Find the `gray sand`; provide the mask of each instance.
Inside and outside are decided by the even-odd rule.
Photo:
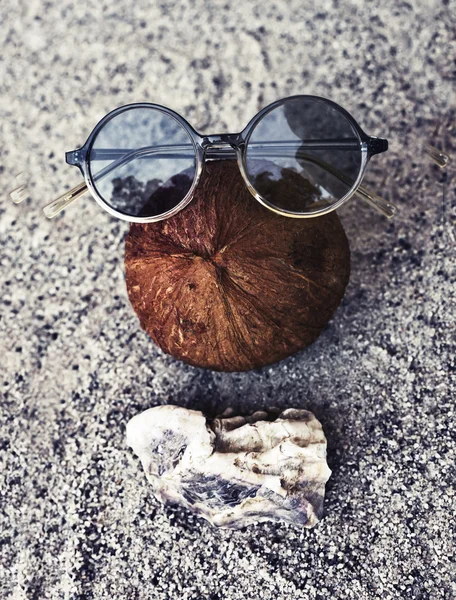
[[[171,599],[188,600],[383,599],[448,599],[456,595],[454,553],[455,465],[455,162],[444,174],[420,153],[419,143],[455,121],[455,54],[456,8],[454,0],[380,3],[280,0],[273,2],[161,2],[0,0],[0,113],[2,200],[0,207],[2,401],[0,411],[0,597],[7,599]],[[399,203],[400,214],[390,222],[355,200],[339,211],[352,247],[352,274],[345,300],[315,345],[276,366],[243,374],[219,374],[188,367],[161,353],[141,330],[127,300],[123,268],[123,241],[128,225],[110,218],[87,196],[53,222],[45,221],[39,207],[81,180],[76,169],[64,165],[63,152],[81,145],[99,118],[115,106],[142,99],[172,106],[202,131],[239,130],[264,104],[293,93],[314,93],[330,97],[351,111],[369,133],[390,138],[392,151],[373,159],[365,184]],[[182,509],[161,507],[152,497],[140,465],[125,443],[125,424],[136,412],[166,402],[217,413],[229,406],[246,410],[272,405],[308,408],[322,421],[329,443],[328,461],[334,473],[327,487],[324,519],[313,531],[282,525],[258,525],[242,531],[217,530]],[[32,199],[17,207],[6,196],[21,168],[31,174]],[[455,142],[446,134],[445,147],[456,155]]]

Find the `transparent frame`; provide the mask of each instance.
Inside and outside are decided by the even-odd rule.
[[[279,100],[267,106],[254,116],[243,130],[239,133],[201,135],[180,115],[171,109],[160,105],[148,103],[138,103],[122,106],[108,113],[95,127],[81,148],[66,153],[66,162],[79,168],[85,180],[43,208],[45,215],[49,218],[53,218],[73,202],[89,191],[101,207],[111,215],[125,221],[139,223],[152,223],[172,217],[188,205],[201,178],[205,161],[210,160],[237,159],[239,169],[248,189],[255,199],[268,209],[280,215],[295,218],[312,218],[332,212],[343,205],[356,194],[388,219],[395,215],[396,206],[368,190],[361,185],[368,163],[372,156],[388,150],[388,143],[386,139],[367,135],[351,115],[344,109],[330,100],[316,96],[304,95],[296,95]],[[357,147],[361,152],[361,165],[356,181],[350,181],[344,173],[322,161],[313,158],[314,162],[350,187],[347,193],[338,200],[327,206],[310,209],[305,212],[295,212],[278,208],[260,195],[250,180],[246,164],[247,148],[251,134],[261,119],[271,111],[287,102],[299,99],[313,99],[330,105],[343,115],[351,125],[357,136]],[[175,119],[187,133],[191,142],[184,149],[181,145],[172,147],[181,152],[191,152],[195,159],[195,173],[193,182],[186,196],[172,209],[159,215],[140,217],[127,215],[112,208],[97,191],[95,180],[104,176],[120,165],[139,158],[143,158],[165,150],[169,152],[170,146],[140,148],[127,153],[121,149],[106,150],[112,158],[117,153],[119,157],[97,174],[92,174],[90,167],[91,151],[96,137],[105,124],[114,117],[127,110],[149,108],[160,111]],[[282,156],[286,149],[286,142],[266,142],[271,146],[267,149],[266,156]],[[340,147],[347,144],[347,140],[333,140],[318,142],[314,141],[307,144],[312,147]],[[302,146],[306,146],[305,139]]]

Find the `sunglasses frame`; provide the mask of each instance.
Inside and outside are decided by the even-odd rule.
[[[353,117],[343,107],[328,99],[311,95],[294,95],[276,101],[265,107],[254,116],[240,133],[213,134],[203,135],[198,132],[180,115],[171,109],[158,104],[148,103],[132,103],[114,109],[98,122],[81,148],[65,153],[67,164],[78,167],[83,175],[85,182],[63,197],[62,208],[88,190],[100,206],[111,215],[125,221],[137,223],[149,223],[156,222],[172,217],[188,205],[191,201],[202,174],[205,161],[210,160],[209,149],[217,149],[232,148],[235,152],[241,174],[249,191],[257,201],[270,210],[282,216],[297,218],[308,218],[320,216],[336,210],[344,204],[357,192],[365,173],[368,162],[373,155],[386,151],[389,143],[385,139],[367,135]],[[250,136],[261,119],[271,111],[290,101],[311,99],[331,106],[344,116],[351,125],[360,142],[361,164],[359,173],[348,192],[333,204],[303,213],[299,213],[278,208],[260,195],[250,180],[246,164],[246,153]],[[110,206],[97,191],[90,167],[90,153],[95,140],[101,129],[113,118],[127,110],[144,108],[158,110],[173,118],[187,133],[194,147],[195,155],[195,174],[193,182],[186,196],[172,209],[160,215],[143,217],[132,216],[119,212]],[[392,217],[396,209],[393,205],[362,189],[361,196],[388,217]],[[73,192],[73,197],[69,196]]]

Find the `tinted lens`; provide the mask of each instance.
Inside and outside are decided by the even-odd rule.
[[[145,217],[159,216],[173,209],[185,198],[193,183],[196,171],[196,161],[194,145],[190,136],[184,128],[174,117],[158,109],[150,108],[129,108],[117,114],[104,124],[95,137],[89,156],[89,167],[93,183],[98,193],[106,203],[118,212],[128,216]]]
[[[249,180],[258,193],[272,205],[282,210],[304,213],[332,205],[344,196],[353,186],[362,168],[361,141],[357,132],[344,113],[323,100],[311,98],[289,99],[266,114],[255,126],[248,141],[246,153],[246,167]]]

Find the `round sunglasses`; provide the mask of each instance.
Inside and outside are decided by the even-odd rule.
[[[45,216],[52,218],[88,191],[109,214],[127,221],[141,223],[155,222],[171,217],[180,211],[191,201],[207,160],[236,160],[249,192],[265,207],[283,216],[298,218],[316,217],[334,211],[356,194],[385,216],[392,217],[396,210],[395,206],[360,185],[371,156],[388,150],[388,140],[367,135],[348,112],[334,102],[317,96],[299,95],[279,100],[262,109],[240,133],[202,135],[177,113],[163,106],[147,103],[130,104],[113,110],[98,123],[82,147],[66,154],[66,163],[79,167],[85,181],[44,207]]]

